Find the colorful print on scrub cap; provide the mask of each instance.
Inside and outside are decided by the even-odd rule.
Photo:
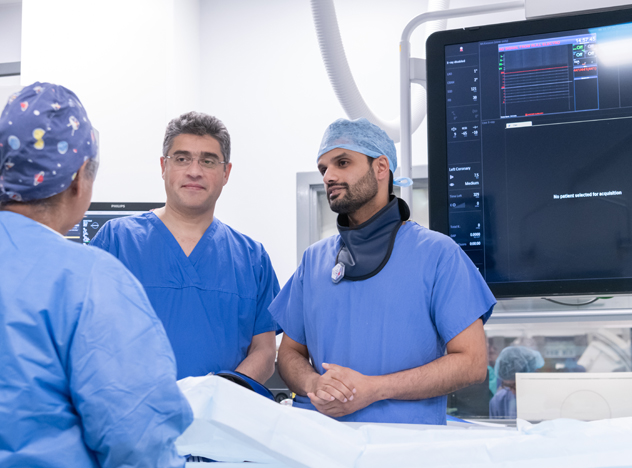
[[[69,187],[77,172],[86,160],[96,158],[98,151],[97,144],[92,126],[80,101],[73,92],[59,85],[36,82],[10,97],[0,116],[0,201],[28,201],[48,198],[65,190]]]
[[[388,158],[390,170],[394,174],[397,167],[397,158],[395,146],[393,140],[379,127],[371,123],[365,118],[355,120],[339,119],[332,123],[327,129],[322,139],[318,153],[317,160],[324,154],[336,148],[343,148],[361,153],[373,158],[377,158],[384,155]],[[399,178],[394,181],[394,185],[407,186],[412,185],[412,180],[404,178]]]

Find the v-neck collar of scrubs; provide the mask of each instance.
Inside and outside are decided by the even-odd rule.
[[[187,270],[192,274],[191,278],[195,278],[199,279],[197,272],[194,267],[207,248],[208,244],[215,234],[220,224],[219,220],[215,218],[194,247],[189,256],[187,256],[173,234],[159,217],[155,213],[150,212],[147,217],[164,238],[167,244],[171,249],[182,264],[187,266]]]

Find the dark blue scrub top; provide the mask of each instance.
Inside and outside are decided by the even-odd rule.
[[[162,320],[176,357],[179,379],[189,376],[198,376],[222,370],[234,370],[247,355],[247,351],[254,335],[276,330],[276,324],[267,309],[279,290],[278,282],[267,253],[261,244],[234,230],[215,218],[188,258],[175,238],[161,220],[153,213],[146,213],[138,216],[114,219],[106,223],[90,244],[107,250],[121,260],[141,282],[158,316]]]

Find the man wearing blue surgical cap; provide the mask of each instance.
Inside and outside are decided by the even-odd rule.
[[[495,369],[496,374],[501,381],[501,386],[489,403],[490,418],[495,419],[516,419],[517,415],[516,396],[516,373],[527,373],[534,372],[538,369],[544,366],[544,360],[539,352],[523,346],[510,346],[503,349],[496,360]]]
[[[64,87],[48,83],[35,83],[12,96],[0,116],[0,321],[0,467],[122,467],[184,467],[184,459],[178,456],[173,442],[192,421],[191,408],[177,387],[175,360],[163,328],[137,279],[116,259],[103,251],[73,243],[61,237],[81,220],[90,202],[98,162],[97,142],[85,110],[76,95]]]
[[[318,242],[307,249],[297,270],[270,307],[270,311],[285,332],[278,354],[279,371],[287,384],[297,395],[294,405],[314,409],[343,421],[446,424],[446,394],[464,386],[483,381],[487,371],[486,346],[483,325],[491,314],[495,301],[478,271],[463,251],[449,238],[409,221],[409,207],[392,193],[393,175],[397,163],[394,143],[382,130],[365,119],[350,121],[341,119],[328,126],[319,149],[317,163],[325,185],[330,208],[339,214],[337,220],[339,234]],[[409,181],[398,179],[393,183],[402,185]]]

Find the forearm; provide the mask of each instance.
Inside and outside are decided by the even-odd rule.
[[[448,394],[458,389],[481,382],[485,379],[487,363],[479,357],[458,353],[446,355],[423,366],[387,375],[370,377],[375,394],[375,400],[393,399],[402,400],[414,400],[425,399]]]
[[[274,332],[269,332],[255,336],[252,343],[247,356],[236,369],[236,371],[244,374],[260,383],[264,384],[271,377],[274,372],[274,366],[276,350]]]
[[[274,373],[274,355],[269,356],[269,353],[259,352],[255,352],[248,355],[236,369],[236,371],[246,375],[260,383],[264,384]]]
[[[306,396],[308,392],[313,392],[316,382],[320,376],[311,365],[306,357],[294,350],[289,348],[283,348],[283,344],[279,351],[278,358],[278,362],[279,374],[290,390],[298,395]]]

